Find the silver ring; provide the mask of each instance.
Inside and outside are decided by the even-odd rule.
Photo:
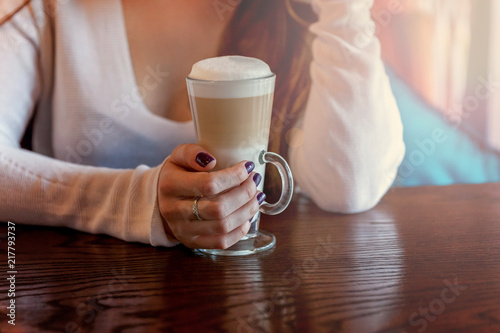
[[[198,210],[198,203],[201,198],[201,196],[197,196],[194,201],[192,207],[192,211],[197,220],[201,221],[203,220],[200,216]]]

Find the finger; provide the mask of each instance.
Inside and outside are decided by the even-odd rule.
[[[174,164],[186,170],[193,171],[208,171],[214,168],[216,164],[215,158],[206,150],[200,146],[195,144],[182,144],[175,148],[171,155],[169,157],[169,161]]]
[[[224,219],[251,201],[256,199],[260,205],[262,199],[263,193],[259,195],[257,187],[261,179],[260,174],[252,173],[244,183],[218,196],[210,198],[206,197],[202,197],[198,199],[197,206],[198,214],[203,221]],[[189,221],[194,221],[199,222],[198,218],[194,215],[193,211],[194,199],[190,198],[174,202],[169,205],[169,209],[165,213],[170,220]]]
[[[166,194],[173,193],[178,197],[193,197],[197,196],[212,197],[222,193],[241,184],[247,180],[255,166],[253,162],[249,161],[243,161],[231,167],[219,171],[209,172],[187,172],[180,167],[170,168],[169,173],[160,179],[159,188],[161,192]]]
[[[261,204],[263,194],[259,192],[247,203],[232,214],[225,218],[216,220],[190,221],[185,230],[185,236],[189,237],[189,234],[192,238],[192,243],[197,243],[202,242],[205,240],[210,241],[210,237],[227,235],[251,220],[258,211]]]
[[[240,240],[247,234],[250,228],[251,222],[247,221],[240,226],[229,233],[228,234],[211,236],[200,236],[195,239],[196,246],[192,248],[215,249],[226,249],[237,243]]]
[[[257,191],[257,187],[262,178],[260,174],[253,172],[243,183],[215,197],[206,197],[201,199],[198,203],[198,210],[200,217],[205,220],[217,220],[225,218],[232,214],[237,210],[255,198]]]

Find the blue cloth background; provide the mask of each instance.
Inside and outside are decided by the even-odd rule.
[[[465,122],[457,123],[448,122],[439,112],[428,105],[406,84],[389,69],[387,69],[391,84],[401,115],[404,128],[404,140],[406,147],[405,158],[398,171],[398,176],[393,186],[446,185],[457,183],[475,183],[500,182],[500,154],[484,143],[480,136],[467,126]]]

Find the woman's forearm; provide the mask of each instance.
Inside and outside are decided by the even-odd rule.
[[[96,234],[100,233],[107,234],[126,241],[134,241],[156,245],[171,246],[178,243],[168,239],[163,230],[161,217],[158,210],[156,189],[158,180],[159,168],[151,168],[140,166],[133,170],[118,170],[77,165],[55,160],[38,154],[2,145],[0,145],[0,210],[0,220],[28,224],[69,227],[78,230]]]
[[[404,155],[401,119],[381,60],[379,42],[375,36],[370,14],[371,1],[333,0],[317,0],[312,2],[314,10],[318,13],[319,20],[310,27],[316,37],[313,43],[313,61],[311,65],[312,86],[305,114],[300,125],[304,139],[302,144],[295,148],[290,148],[291,163],[298,185],[309,196],[324,210],[348,213],[360,212],[371,208],[377,203],[393,182],[399,165]]]

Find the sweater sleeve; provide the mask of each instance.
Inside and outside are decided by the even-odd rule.
[[[404,155],[401,120],[380,55],[380,45],[374,34],[375,26],[370,16],[370,10],[373,0],[313,0],[312,5],[319,18],[309,29],[316,36],[312,46],[313,60],[310,70],[312,85],[305,113],[298,125],[303,141],[301,145],[290,147],[290,162],[299,188],[324,210],[346,213],[354,213],[373,208],[392,184]]]
[[[163,229],[162,220],[158,207],[156,189],[161,166],[154,168],[140,166],[132,170],[122,170],[85,166],[67,163],[21,149],[19,143],[35,108],[41,92],[40,51],[51,48],[42,47],[44,31],[38,21],[37,6],[43,11],[39,1],[33,1],[0,28],[0,221],[12,221],[18,223],[68,227],[95,234],[100,233],[107,234],[123,240],[146,243],[156,246],[174,246],[178,242],[168,237]]]

